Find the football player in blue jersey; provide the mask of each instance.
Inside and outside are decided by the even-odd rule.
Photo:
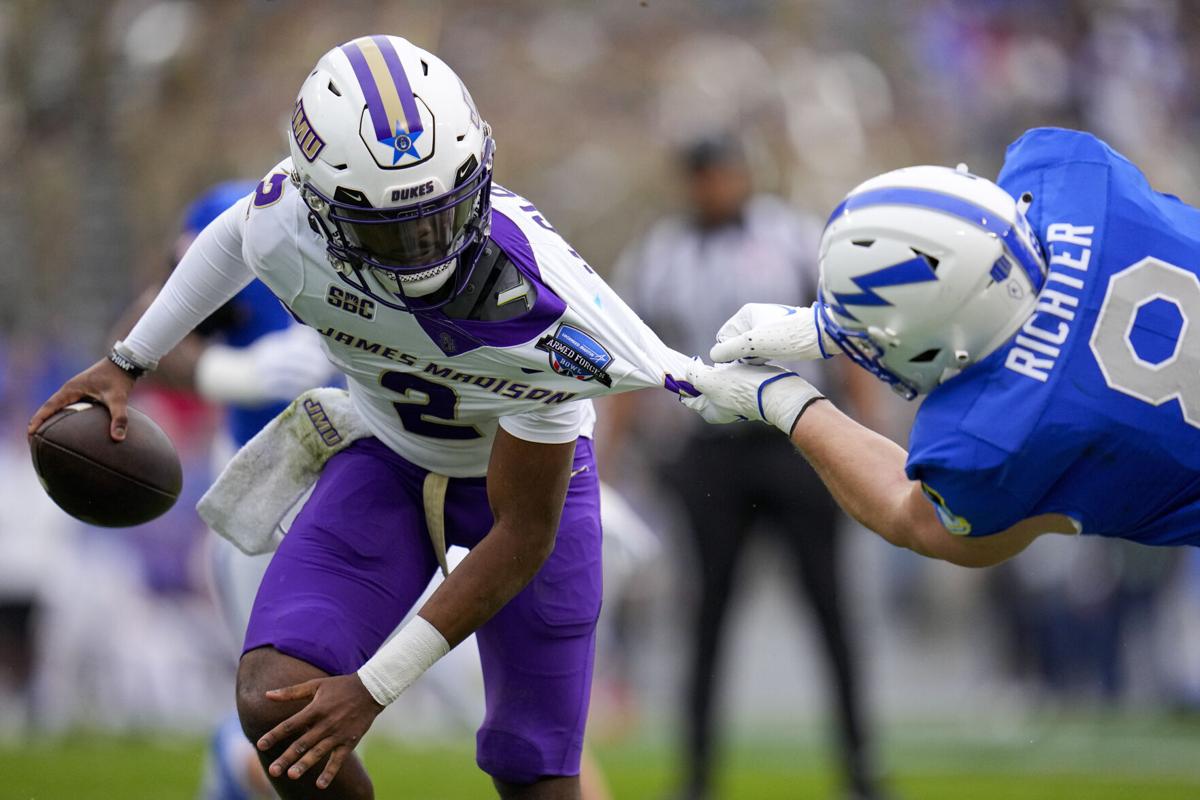
[[[224,409],[224,434],[214,444],[214,469],[219,471],[226,461],[303,391],[334,381],[337,372],[321,350],[319,338],[313,331],[298,324],[264,284],[254,280],[201,326],[193,338],[198,340],[195,348],[184,347],[177,351],[182,359],[195,352],[194,366],[185,370],[198,394]],[[250,800],[276,797],[254,749],[244,735],[233,707],[211,736],[198,800]],[[257,591],[271,555],[248,556],[220,536],[211,536],[210,560],[213,591],[238,653]],[[220,214],[255,190],[254,182],[228,181],[210,188],[188,207],[176,255],[180,258],[195,237]]]
[[[251,282],[207,320],[160,364],[156,377],[160,383],[191,389],[224,411],[223,431],[213,445],[214,471],[219,471],[226,461],[299,394],[334,379],[335,371],[322,352],[318,335],[298,324],[261,281]],[[212,733],[199,800],[249,800],[275,796],[253,748],[243,734],[235,711],[231,706],[228,717]],[[271,555],[247,556],[222,537],[210,538],[212,583],[217,602],[237,648],[241,645],[253,601]],[[254,191],[255,183],[235,180],[216,184],[197,197],[185,210],[182,228],[174,248],[173,267],[199,233],[228,208]],[[161,287],[152,286],[118,326],[120,334],[126,333]]]
[[[961,168],[913,167],[881,175],[855,188],[830,216],[820,244],[821,293],[811,309],[747,305],[720,330],[713,361],[807,358],[844,354],[910,399],[923,395],[907,451],[847,418],[805,381],[778,368],[739,364],[693,367],[688,378],[708,399],[709,420],[763,419],[785,430],[849,514],[893,544],[965,566],[987,566],[1011,557],[1043,533],[1104,535],[1157,545],[1200,544],[1200,272],[1200,210],[1153,189],[1136,166],[1089,133],[1049,128],[1031,130],[1011,145],[996,184]]]

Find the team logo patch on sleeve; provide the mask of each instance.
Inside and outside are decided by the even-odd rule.
[[[969,535],[972,527],[968,520],[953,513],[947,505],[945,500],[938,492],[922,481],[921,486],[923,492],[933,505],[940,521],[950,534],[961,536]]]
[[[613,361],[611,354],[592,336],[577,328],[566,324],[561,324],[555,334],[544,336],[535,347],[548,353],[550,366],[556,373],[586,381],[595,380],[608,388],[612,386],[612,380],[606,369]]]

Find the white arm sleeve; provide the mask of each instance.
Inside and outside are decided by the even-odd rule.
[[[255,277],[242,257],[242,235],[248,198],[233,205],[202,231],[189,248],[154,301],[122,342],[138,363],[152,367],[201,322],[228,301]]]

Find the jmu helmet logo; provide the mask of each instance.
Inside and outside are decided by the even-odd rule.
[[[350,63],[366,101],[359,132],[376,162],[383,168],[402,168],[421,163],[432,155],[434,148],[434,122],[432,114],[423,101],[414,94],[396,48],[388,36],[371,36],[354,40],[342,46],[341,50]]]
[[[301,152],[310,163],[314,161],[325,146],[325,142],[317,133],[308,119],[304,109],[303,101],[298,99],[296,104],[291,122],[291,129],[296,142]]]
[[[595,380],[608,388],[613,384],[606,368],[614,361],[611,354],[594,338],[578,328],[562,323],[553,336],[545,336],[535,346],[549,354],[549,363],[554,372],[583,381]]]

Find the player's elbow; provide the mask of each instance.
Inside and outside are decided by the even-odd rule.
[[[909,549],[924,557],[944,561],[958,566],[977,569],[993,566],[1005,560],[1010,555],[988,545],[984,539],[972,538],[952,534],[936,522],[932,523],[924,519],[908,521],[904,537],[904,545]]]
[[[551,555],[556,544],[557,525],[542,526],[530,537],[532,541],[530,547],[532,557],[539,569]]]
[[[972,547],[967,547],[961,551],[957,551],[940,556],[941,559],[957,566],[979,569],[994,566],[1006,560],[1010,556],[985,549]]]
[[[558,519],[555,515],[553,518],[525,518],[503,525],[507,535],[511,536],[517,550],[519,562],[526,567],[530,575],[536,573],[553,552],[557,537]]]

